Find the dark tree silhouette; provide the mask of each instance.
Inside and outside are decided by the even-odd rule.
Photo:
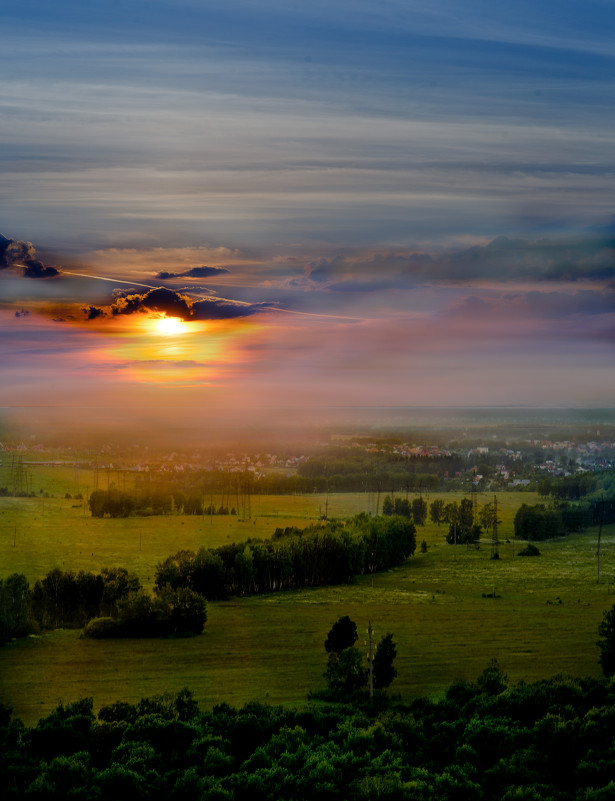
[[[375,689],[383,689],[389,686],[397,675],[397,671],[393,666],[393,662],[397,654],[396,647],[393,641],[393,635],[388,632],[380,641],[376,649],[373,660],[373,680]]]
[[[610,610],[605,612],[602,620],[599,626],[598,632],[601,638],[598,642],[601,651],[599,659],[604,675],[608,677],[615,675],[615,606]]]
[[[358,638],[357,628],[355,623],[347,616],[343,616],[336,621],[329,632],[325,644],[325,650],[330,653],[334,653],[339,656],[343,650],[352,647]]]

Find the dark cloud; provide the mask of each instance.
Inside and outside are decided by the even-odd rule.
[[[225,268],[205,266],[199,266],[180,273],[175,273],[163,271],[157,274],[156,278],[160,280],[167,280],[181,278],[205,278],[231,272]]]
[[[431,282],[457,284],[484,281],[602,281],[615,278],[615,234],[605,233],[575,237],[547,238],[534,241],[500,236],[485,245],[478,245],[442,254],[418,253],[395,251],[363,254],[355,250],[310,262],[306,265],[309,283],[299,280],[296,284],[306,289],[321,288],[339,292],[344,291],[364,292],[403,288],[409,289],[418,284]]]
[[[485,296],[469,295],[449,309],[449,313],[466,317],[487,317],[496,318],[513,317],[517,319],[525,318],[570,320],[574,317],[592,317],[598,315],[609,315],[615,313],[615,290],[608,288],[603,290],[585,289],[572,292],[530,290],[525,292],[508,293],[494,296]]]
[[[145,295],[140,297],[140,305],[149,311],[153,311],[164,312],[165,314],[187,320],[191,318],[191,311],[188,299],[177,293],[164,287],[160,287],[149,291]],[[137,296],[131,296],[133,299]]]
[[[242,303],[225,299],[209,298],[194,302],[192,307],[193,313],[192,319],[199,320],[203,320],[230,319],[250,316],[254,314],[268,309],[275,308],[277,304],[272,302],[250,303]]]
[[[602,280],[615,277],[615,238],[601,236],[572,239],[544,239],[532,242],[520,239],[511,239],[501,236],[484,246],[476,246],[435,259],[427,267],[427,272],[432,278],[464,282],[479,279],[505,280],[520,279],[555,281]],[[408,264],[409,273],[416,274],[417,263]]]
[[[95,319],[104,315],[105,314],[103,309],[91,305],[83,309],[84,313],[85,313],[88,320]]]
[[[14,315],[16,318],[25,317],[29,316],[30,312],[26,309],[22,309],[20,310],[15,311],[15,315]]]
[[[144,293],[126,292],[122,290],[114,292],[116,299],[112,305],[107,307],[88,306],[83,309],[87,319],[92,320],[100,317],[109,316],[129,315],[139,313],[158,312],[187,321],[194,320],[215,320],[247,317],[270,308],[274,308],[277,304],[273,302],[249,303],[214,297],[210,297],[194,300],[180,293],[160,286]]]
[[[36,279],[41,278],[51,278],[59,275],[59,271],[55,267],[47,266],[37,258],[35,249],[31,243],[13,240],[6,237],[0,234],[0,269],[6,269],[14,267],[22,267],[24,277]]]

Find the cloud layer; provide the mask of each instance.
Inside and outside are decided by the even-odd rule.
[[[42,261],[37,258],[35,249],[31,243],[13,240],[6,237],[0,233],[0,269],[22,268],[24,277],[29,278],[51,278],[59,275],[59,271],[54,267],[45,265]]]
[[[225,268],[206,266],[199,266],[180,272],[172,272],[162,271],[157,273],[156,279],[161,280],[168,280],[182,278],[202,278],[216,276],[226,274],[230,272],[229,270]]]

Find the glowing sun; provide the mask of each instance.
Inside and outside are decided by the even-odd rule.
[[[156,319],[153,324],[154,331],[159,334],[164,335],[177,335],[186,333],[188,328],[184,321],[176,317],[162,317]]]

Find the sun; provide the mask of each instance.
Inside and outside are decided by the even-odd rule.
[[[185,322],[179,318],[175,317],[161,317],[155,319],[153,327],[155,332],[162,335],[177,335],[184,334],[189,330]]]

